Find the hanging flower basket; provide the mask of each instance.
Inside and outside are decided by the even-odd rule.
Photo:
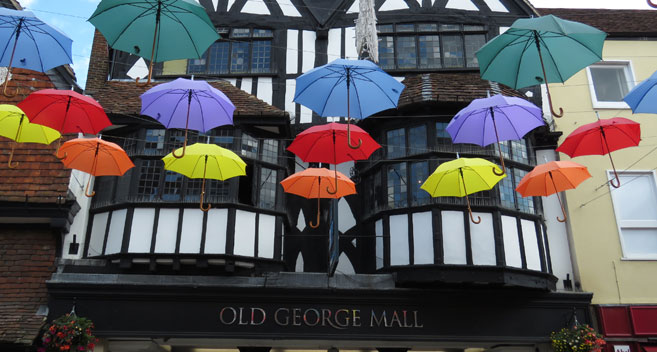
[[[551,338],[552,346],[555,352],[601,352],[605,342],[603,338],[592,328],[586,324],[577,324],[570,328],[564,328],[559,331],[553,332],[551,334]]]
[[[43,346],[37,350],[40,352],[86,352],[93,351],[96,343],[98,339],[91,333],[94,326],[92,322],[88,319],[78,316],[74,313],[64,315],[53,321],[42,337]]]

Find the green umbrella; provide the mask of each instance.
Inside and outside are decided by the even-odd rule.
[[[563,82],[585,67],[602,59],[602,48],[607,34],[593,27],[577,22],[564,20],[552,15],[542,17],[516,20],[507,31],[491,40],[478,50],[476,54],[480,68],[481,78],[502,83],[516,89],[539,84],[554,82]],[[547,93],[552,114],[560,118],[563,114],[562,108],[557,114],[553,109],[548,87]]]
[[[150,59],[149,75],[147,84],[150,83],[153,63],[171,60],[193,58],[200,58],[210,45],[219,39],[216,29],[203,7],[193,0],[102,0],[89,20],[103,35],[112,48]]]

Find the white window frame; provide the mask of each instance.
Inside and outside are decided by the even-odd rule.
[[[610,185],[610,196],[614,212],[616,225],[617,223],[618,237],[620,242],[622,253],[622,260],[657,260],[657,254],[641,256],[629,256],[626,254],[625,243],[622,230],[624,228],[657,228],[657,220],[653,221],[648,220],[644,221],[639,220],[635,221],[629,220],[621,222],[618,207],[620,206],[614,200],[612,192],[616,189]],[[634,170],[630,171],[617,171],[618,175],[651,175],[652,179],[655,184],[655,188],[657,191],[657,175],[655,170]],[[607,170],[607,176],[610,181],[616,179],[612,170]],[[621,190],[624,185],[621,184]],[[645,226],[647,225],[653,225],[651,226]],[[646,224],[650,222],[651,224]]]
[[[601,61],[591,65],[586,68],[592,104],[593,108],[604,109],[631,109],[624,101],[618,102],[612,102],[598,101],[597,98],[590,68],[603,66],[612,67],[618,67],[623,68],[626,77],[626,81],[628,89],[628,93],[634,86],[635,78],[631,60],[616,60],[612,61]]]

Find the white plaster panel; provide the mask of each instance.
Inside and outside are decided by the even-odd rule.
[[[125,222],[127,213],[127,209],[120,209],[112,212],[111,222],[109,230],[105,253],[106,254],[112,254],[120,252],[122,244],[124,228],[125,228]]]
[[[235,255],[254,256],[255,244],[255,235],[256,213],[239,210],[236,210],[235,228],[234,251]]]
[[[535,223],[531,221],[527,220],[521,220],[521,226],[523,234],[523,240],[525,251],[525,255],[528,269],[541,270],[541,264],[537,238],[536,233]]]
[[[467,264],[465,234],[463,212],[459,211],[441,211],[442,221],[443,240],[444,264]]]
[[[446,8],[457,9],[463,10],[478,11],[479,9],[473,4],[471,0],[449,0],[447,4],[446,3]]]
[[[355,0],[352,4],[347,11],[347,14],[358,13],[359,13],[359,6],[360,1],[359,0]]]
[[[214,11],[216,12],[218,7],[218,4],[219,0],[212,0],[213,4]]]
[[[412,214],[413,224],[413,234],[414,256],[414,264],[434,264],[434,250],[433,233],[432,216],[430,211],[428,212],[414,213]]]
[[[296,17],[302,17],[298,10],[297,9],[292,3],[290,0],[277,0],[279,6],[281,10],[285,16]]]
[[[344,253],[341,253],[338,260],[338,264],[336,268],[336,273],[338,273],[347,275],[351,275],[355,274],[355,272],[354,268],[347,255],[343,252]]]
[[[232,84],[232,85],[236,87],[236,78],[229,78],[225,80],[227,81]]]
[[[341,53],[342,41],[342,28],[334,28],[329,30],[328,36],[327,57],[327,61],[330,62],[336,59],[340,58]]]
[[[257,97],[262,100],[268,103],[268,104],[272,104],[272,95],[273,91],[272,78],[270,77],[258,77],[258,82]]]
[[[228,0],[227,9],[227,11],[230,11],[235,1],[236,0]]]
[[[376,248],[376,269],[383,267],[384,262],[384,250],[383,227],[383,221],[378,219],[375,223]]]
[[[298,48],[298,38],[299,34],[297,29],[287,29],[287,41],[286,64],[286,73],[290,74],[294,74],[298,73],[298,55],[300,54]]]
[[[296,86],[296,79],[287,79],[285,87],[285,109],[290,115],[292,121],[294,121],[294,117],[296,116],[296,103],[294,103],[294,99]]]
[[[130,232],[130,238],[128,252],[133,253],[149,253],[152,240],[155,210],[150,208],[138,208],[134,209],[132,225]]]
[[[338,228],[340,232],[345,233],[349,230],[356,225],[356,221],[354,217],[350,207],[348,203],[344,198],[340,198],[338,202]]]
[[[498,0],[484,0],[484,1],[491,10],[491,11],[498,12],[509,12],[507,8]]]
[[[511,27],[501,26],[499,28],[499,34],[502,34],[508,30]]]
[[[202,235],[203,219],[203,211],[197,208],[186,208],[183,212],[183,220],[181,232],[181,237],[179,253],[200,253]]]
[[[481,221],[478,225],[470,222],[471,245],[473,261],[473,265],[496,265],[495,243],[494,234],[492,214],[490,213],[472,213],[476,220],[477,216],[481,217]]]
[[[356,43],[356,38],[355,27],[346,27],[345,30],[345,58],[350,59],[358,59],[358,53]]]
[[[390,265],[409,265],[409,252],[408,229],[408,215],[403,214],[401,215],[394,215],[390,216]]]
[[[174,253],[176,246],[179,211],[178,209],[160,209],[156,236],[155,253]]]
[[[301,252],[298,253],[300,254],[298,254],[295,266],[295,272],[303,272],[304,270],[304,261],[303,256]]]
[[[211,254],[225,254],[226,240],[227,218],[228,210],[224,208],[220,209],[210,209],[208,213],[204,253]]]
[[[516,218],[508,216],[502,216],[501,219],[505,258],[506,266],[521,268],[522,267],[522,263]]]
[[[263,214],[259,214],[258,241],[258,257],[274,259],[275,220],[275,216]]]
[[[103,244],[105,236],[105,232],[109,213],[105,212],[102,213],[94,214],[89,245],[87,256],[95,256],[102,255]]]
[[[305,29],[302,33],[303,48],[302,59],[302,72],[306,72],[314,68],[315,56],[315,52],[316,32],[312,31],[305,31]]]
[[[264,1],[256,1],[250,0],[246,2],[241,11],[243,13],[247,13],[261,15],[270,15],[270,12],[266,5]]]
[[[241,88],[242,90],[249,94],[251,94],[252,90],[252,78],[244,78],[242,79]]]
[[[408,6],[404,0],[386,0],[379,9],[378,11],[390,11],[397,10],[408,9]]]
[[[300,123],[308,123],[312,122],[312,110],[302,105],[300,109]]]
[[[84,257],[83,249],[85,245],[86,234],[90,217],[89,211],[92,198],[83,195],[85,182],[91,175],[78,170],[72,170],[70,179],[69,180],[69,189],[74,195],[81,209],[76,213],[70,226],[69,231],[64,237],[63,248],[68,248],[73,241],[74,237],[80,248],[76,254],[68,254],[68,251],[63,251],[62,257],[66,259],[78,259]],[[101,251],[102,249],[102,241],[101,243]],[[105,228],[103,228],[104,233]]]

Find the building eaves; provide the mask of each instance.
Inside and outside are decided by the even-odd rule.
[[[657,23],[657,11],[651,10],[586,9],[546,8],[539,8],[538,10],[541,15],[546,15],[550,14],[564,19],[583,23],[597,28],[607,33],[609,37],[657,37],[657,29],[654,24]]]

